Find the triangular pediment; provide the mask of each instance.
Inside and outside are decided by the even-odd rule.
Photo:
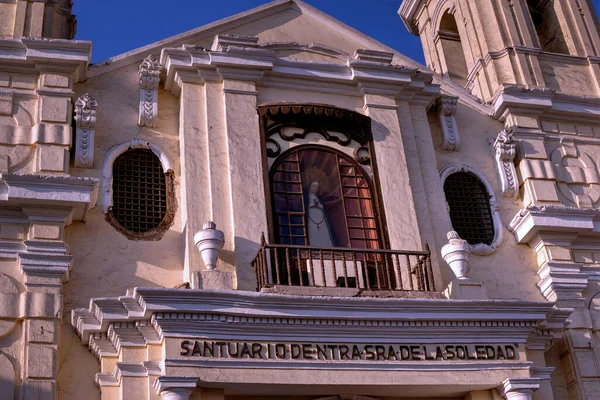
[[[269,44],[280,56],[306,61],[341,62],[358,49],[368,49],[394,53],[394,64],[427,69],[426,67],[322,12],[299,0],[277,0],[267,4],[168,38],[111,58],[91,66],[87,77],[93,77],[133,64],[138,64],[150,54],[158,55],[163,48],[178,47],[184,45],[194,45],[210,49],[217,34],[229,34],[258,37],[261,45]]]
[[[440,84],[443,92],[460,98],[463,102],[485,114],[491,115],[491,110],[465,89],[446,78],[434,73],[425,66],[313,7],[299,0],[276,0],[269,3],[162,40],[116,56],[90,66],[87,73],[87,78],[94,78],[126,67],[135,68],[149,55],[159,56],[163,49],[178,48],[185,45],[208,49],[212,48],[216,35],[237,35],[257,38],[260,46],[275,52],[278,57],[309,63],[346,64],[356,50],[363,49],[391,53],[393,65],[419,69],[433,75],[433,83]]]

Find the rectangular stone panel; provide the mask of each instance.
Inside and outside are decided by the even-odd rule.
[[[43,85],[47,87],[68,88],[69,86],[69,79],[68,77],[55,74],[44,74],[43,77]]]
[[[34,343],[54,343],[55,339],[55,334],[56,330],[54,321],[48,320],[29,320],[28,335],[28,341]]]
[[[58,146],[48,145],[39,145],[37,153],[37,170],[43,172],[66,172],[68,156],[66,148]]]
[[[12,87],[18,89],[35,89],[36,87],[36,77],[32,76],[20,75],[13,75],[12,78]]]
[[[27,378],[34,378],[53,379],[54,375],[56,360],[54,348],[46,345],[30,344],[27,350]]]
[[[32,228],[32,238],[36,239],[47,240],[57,240],[61,238],[61,227],[56,225],[34,224]]]
[[[34,400],[51,400],[56,398],[56,390],[55,383],[51,381],[34,381],[28,380],[22,383],[24,396],[23,399]]]
[[[0,227],[0,239],[19,240],[23,240],[25,236],[24,228],[22,225],[6,224],[2,224]]]
[[[12,115],[13,98],[13,94],[10,92],[5,93],[1,92],[0,93],[0,115]]]
[[[40,115],[41,121],[46,122],[52,122],[67,123],[68,121],[70,103],[69,99],[60,97],[42,97],[40,100]]]

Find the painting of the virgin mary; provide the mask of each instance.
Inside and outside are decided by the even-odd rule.
[[[334,231],[330,222],[325,202],[320,195],[320,190],[321,186],[319,181],[310,181],[306,189],[304,196],[307,224],[308,241],[311,246],[326,247],[333,247],[337,246],[337,242]]]

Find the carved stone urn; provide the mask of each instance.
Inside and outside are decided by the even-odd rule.
[[[466,240],[460,238],[457,232],[452,231],[447,234],[448,241],[450,242],[442,247],[441,252],[442,256],[458,279],[467,279],[466,274],[469,269],[468,259],[470,255],[470,247]]]
[[[194,241],[200,253],[207,270],[211,271],[216,269],[218,259],[220,252],[224,245],[224,233],[221,231],[216,229],[216,224],[211,221],[206,221],[203,226],[203,230],[198,232],[194,236]]]

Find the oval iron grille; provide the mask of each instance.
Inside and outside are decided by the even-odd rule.
[[[128,231],[138,233],[148,232],[159,227],[167,215],[167,195],[166,180],[160,160],[152,151],[145,149],[134,149],[121,154],[115,161],[113,165],[113,204],[112,213],[117,222]]]
[[[458,172],[447,177],[444,184],[444,190],[446,198],[450,211],[451,222],[455,231],[470,244],[476,244],[483,243],[488,245],[492,244],[494,237],[494,232],[493,219],[490,208],[489,195],[485,186],[479,179],[472,174],[463,172]]]

